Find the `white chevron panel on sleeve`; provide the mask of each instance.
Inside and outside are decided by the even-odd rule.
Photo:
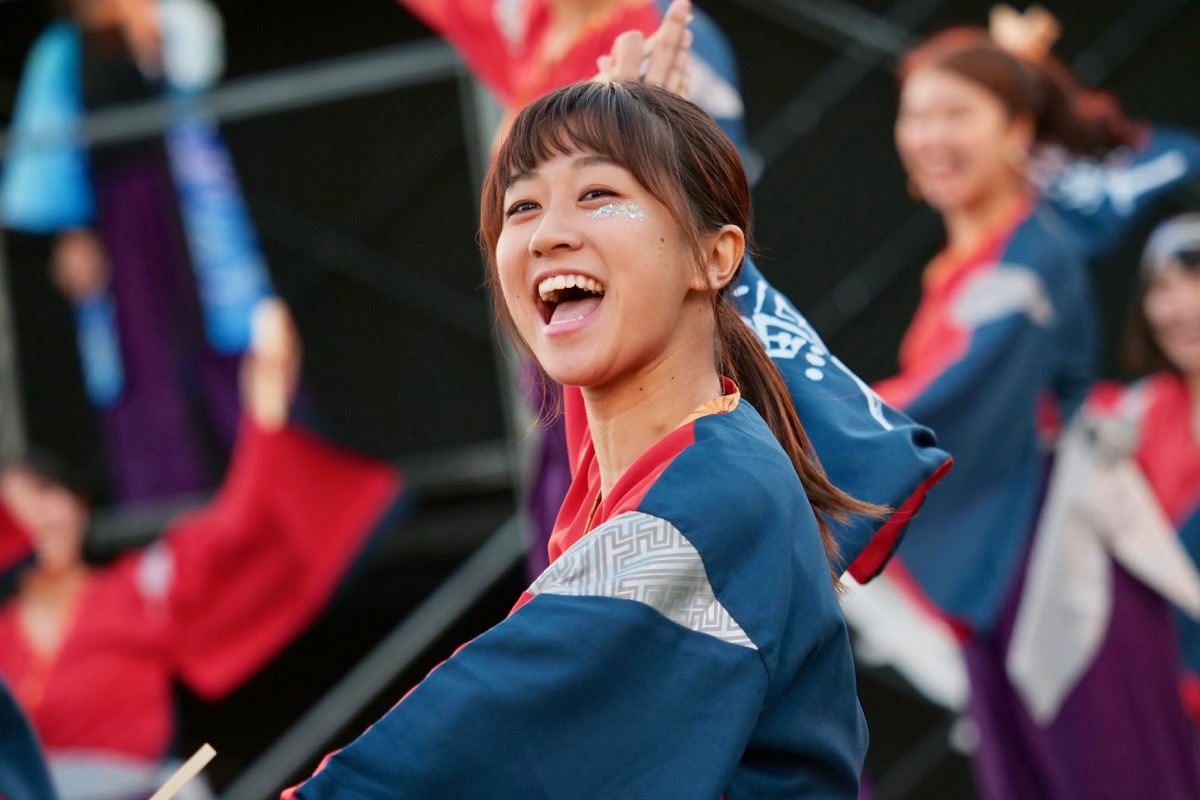
[[[529,588],[529,594],[606,597],[630,600],[645,604],[669,619],[691,630],[713,636],[723,641],[757,650],[757,646],[716,598],[700,555],[679,529],[664,519],[640,512],[627,512],[616,517],[587,534],[559,557]]]

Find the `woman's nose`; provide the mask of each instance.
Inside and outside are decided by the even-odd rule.
[[[548,207],[543,212],[530,242],[530,252],[536,256],[548,256],[560,252],[568,252],[579,248],[582,240],[574,219],[567,210]]]

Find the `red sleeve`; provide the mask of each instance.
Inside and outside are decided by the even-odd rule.
[[[202,696],[215,697],[232,690],[301,632],[320,612],[402,490],[402,477],[392,466],[338,449],[292,427],[269,433],[245,421],[228,475],[210,506],[172,526],[165,541],[169,556],[161,581],[169,595],[172,617],[171,651],[179,676]],[[153,550],[142,558],[149,563],[154,560]]]
[[[1086,407],[1089,412],[1098,416],[1110,416],[1118,413],[1122,402],[1126,397],[1129,387],[1124,384],[1108,381],[1101,381],[1093,385],[1087,397]]]
[[[510,102],[513,91],[509,71],[510,55],[505,37],[496,19],[493,0],[399,0],[402,4],[432,29],[451,43],[467,63],[471,72],[506,103]]]

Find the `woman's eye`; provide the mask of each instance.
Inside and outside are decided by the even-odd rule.
[[[593,188],[584,192],[581,199],[586,200],[590,200],[601,199],[615,196],[616,192],[610,189],[604,188]]]
[[[519,201],[509,206],[505,213],[506,218],[522,212],[531,210],[537,207],[535,202],[530,201]]]

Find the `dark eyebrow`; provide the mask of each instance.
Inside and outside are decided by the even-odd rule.
[[[589,154],[575,158],[571,164],[572,168],[579,169],[594,166],[619,166],[615,161],[607,156],[599,154]]]
[[[506,191],[515,184],[522,181],[534,178],[537,174],[537,170],[535,169],[521,171],[510,176],[506,184],[505,189]]]
[[[607,156],[598,154],[586,154],[572,160],[571,165],[572,169],[580,169],[595,166],[622,166]],[[506,186],[506,191],[518,182],[535,178],[538,173],[537,169],[529,169],[513,174],[509,179]]]

